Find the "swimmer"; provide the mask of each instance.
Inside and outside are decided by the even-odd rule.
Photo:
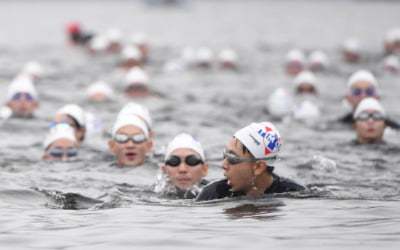
[[[146,62],[148,60],[150,51],[149,46],[146,35],[142,33],[138,32],[131,34],[130,40],[131,44],[135,46],[140,50],[142,58],[142,62]]]
[[[315,76],[312,72],[308,71],[303,71],[297,75],[293,81],[294,82],[295,90],[295,94],[298,95],[318,95],[317,89],[316,86],[316,81],[317,83]]]
[[[121,59],[120,68],[124,70],[129,70],[134,67],[142,67],[143,65],[143,58],[142,53],[137,46],[125,46],[122,51],[121,54]]]
[[[196,52],[196,64],[198,68],[207,69],[211,68],[212,66],[213,61],[214,57],[213,53],[211,49],[207,47],[200,47],[202,48],[198,48]]]
[[[69,40],[69,42],[73,45],[84,45],[86,44],[92,39],[93,35],[91,33],[83,31],[79,23],[77,22],[71,22],[66,25],[66,30]]]
[[[364,144],[383,143],[383,136],[385,129],[387,126],[385,121],[386,117],[385,111],[379,101],[373,98],[369,97],[362,100],[354,113],[353,118],[354,119],[353,128],[357,134],[357,139],[355,140],[355,144]]]
[[[347,124],[354,124],[354,116],[353,114],[357,107],[360,102],[367,97],[371,97],[378,100],[381,98],[378,94],[378,82],[375,77],[372,73],[366,70],[359,70],[351,75],[348,82],[349,93],[345,96],[345,100],[351,107],[352,111],[338,120],[341,122]],[[385,123],[390,127],[396,129],[400,129],[400,124],[388,118]]]
[[[28,76],[31,80],[35,82],[37,80],[38,80],[43,77],[44,71],[42,65],[38,62],[34,61],[30,61],[25,64],[20,74],[20,75],[24,75]]]
[[[122,115],[117,117],[117,118],[112,131],[112,139],[108,143],[109,149],[116,157],[117,162],[117,166],[121,167],[128,166],[138,166],[144,164],[146,161],[146,154],[150,152],[152,148],[153,143],[149,138],[148,129],[146,125],[141,119],[136,116],[132,115]]]
[[[89,101],[96,102],[103,102],[112,100],[114,95],[112,88],[106,83],[101,81],[98,81],[88,86],[87,91],[87,96],[89,100]]]
[[[121,51],[122,45],[122,33],[119,29],[115,28],[111,28],[106,32],[105,36],[108,42],[108,47],[107,45],[106,51],[112,53],[118,53]]]
[[[202,179],[207,175],[208,169],[208,165],[205,161],[205,157],[203,148],[201,144],[197,139],[186,133],[181,133],[174,138],[168,145],[166,152],[164,165],[162,167],[162,172],[168,176],[169,185],[175,188],[173,193],[177,194],[182,193],[185,198],[194,198],[198,193],[200,188],[208,184],[208,180]]]
[[[11,82],[8,88],[8,92],[6,105],[11,109],[12,113],[12,117],[23,118],[34,118],[34,111],[39,107],[38,95],[34,85],[31,79],[25,76],[19,76]]]
[[[61,108],[57,111],[52,124],[49,126],[54,126],[54,124],[65,122],[67,123],[74,129],[76,138],[78,145],[80,145],[84,140],[86,131],[85,124],[85,113],[83,109],[78,105],[74,104],[67,104]]]
[[[290,76],[294,76],[304,70],[305,66],[305,57],[303,51],[302,51],[298,49],[291,49],[287,54],[285,60],[285,72]]]
[[[71,126],[66,123],[61,123],[51,126],[46,136],[43,144],[45,152],[41,159],[46,160],[65,160],[69,158],[77,156],[78,152],[77,146],[78,146],[75,135],[74,136],[74,131]]]
[[[154,133],[152,129],[152,120],[148,108],[140,104],[132,102],[128,102],[130,103],[125,104],[120,111],[117,116],[118,117],[128,115],[138,116],[145,123],[148,130],[149,136],[149,140],[152,140],[154,136]]]
[[[238,56],[237,54],[234,50],[227,48],[222,50],[221,51],[219,54],[219,65],[221,69],[227,69],[236,70],[238,67]]]
[[[150,95],[149,85],[149,77],[147,73],[142,69],[138,67],[134,67],[128,71],[124,78],[125,88],[124,92],[126,97],[133,98],[144,98]]]
[[[315,51],[313,51],[309,56],[309,70],[315,73],[318,72],[324,72],[327,70],[329,63],[328,58],[324,52],[317,50]]]
[[[272,164],[276,158],[282,144],[282,140],[277,129],[270,122],[262,122],[260,123],[253,123],[237,131],[231,139],[223,153],[223,161],[221,166],[224,170],[225,179],[211,183],[205,187],[196,199],[196,201],[201,201],[219,199],[226,197],[233,197],[245,195],[256,195],[300,191],[306,188],[289,179],[280,177],[272,172],[274,168]]]
[[[357,63],[359,62],[362,56],[362,52],[363,52],[361,43],[358,39],[354,38],[349,38],[351,39],[347,39],[344,43],[342,52],[343,54],[343,61],[347,63],[353,63],[351,64]]]
[[[386,57],[383,62],[383,69],[385,73],[390,73],[388,74],[396,75],[400,73],[400,61],[398,57],[394,55],[390,55]]]

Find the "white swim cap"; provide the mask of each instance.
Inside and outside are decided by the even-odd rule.
[[[91,39],[89,43],[89,46],[93,51],[100,52],[105,50],[109,44],[109,43],[108,39],[104,36],[101,35],[97,35]]]
[[[172,152],[173,151],[180,148],[187,148],[192,150],[198,153],[203,161],[205,161],[205,157],[203,148],[199,140],[190,135],[185,133],[182,133],[178,135],[168,144],[165,156],[165,160],[167,160],[169,156]]]
[[[377,111],[383,115],[385,118],[386,114],[386,113],[384,109],[380,103],[377,99],[370,97],[366,97],[368,98],[364,98],[358,105],[353,115],[354,120],[355,119],[364,111],[369,110],[373,110]]]
[[[122,59],[125,60],[130,59],[137,60],[141,60],[142,58],[142,52],[135,46],[125,46],[122,51],[121,54]]]
[[[275,157],[279,151],[282,143],[282,139],[278,131],[274,126],[274,125],[268,122],[263,122],[259,123],[253,123],[237,131],[234,135],[250,152],[255,158]]]
[[[109,98],[112,98],[114,93],[113,92],[112,88],[106,83],[102,81],[98,81],[88,86],[87,93],[87,94],[89,97],[95,94],[96,94],[100,93],[103,94]]]
[[[237,54],[234,50],[227,48],[222,50],[221,50],[219,54],[219,58],[220,62],[227,62],[236,63],[238,59],[238,55]]]
[[[5,120],[9,118],[10,116],[11,118],[12,113],[13,113],[11,109],[7,106],[2,106],[0,109],[0,120]]]
[[[308,100],[304,100],[294,111],[294,118],[297,120],[301,120],[307,122],[310,120],[312,121],[316,119],[320,116],[320,111],[318,107],[315,104]]]
[[[61,123],[57,124],[53,127],[49,129],[47,133],[43,143],[43,147],[46,149],[56,140],[61,138],[65,138],[70,140],[76,143],[76,139],[75,135],[74,130],[72,127],[67,124],[66,124]]]
[[[32,75],[37,77],[41,77],[43,74],[43,68],[38,62],[34,61],[29,61],[31,62],[26,63],[23,68],[22,73]]]
[[[117,117],[121,116],[130,115],[134,115],[138,116],[145,121],[149,129],[150,130],[152,126],[152,122],[149,110],[144,106],[140,104],[132,102],[130,102],[125,105],[122,108],[118,114]]]
[[[269,97],[267,105],[269,113],[275,118],[281,118],[290,115],[293,109],[293,101],[292,97],[289,92],[282,88],[278,88]]]
[[[361,54],[362,50],[362,45],[360,41],[358,39],[354,38],[348,38],[344,43],[344,50],[355,54]]]
[[[23,92],[25,93],[29,93],[36,100],[38,99],[38,95],[34,85],[31,79],[26,76],[22,75],[14,79],[10,84],[8,88],[8,100],[11,100],[14,94]]]
[[[319,63],[324,66],[326,66],[330,63],[329,62],[327,55],[323,52],[319,50],[315,50],[317,51],[314,51],[310,54],[309,59],[310,64]]]
[[[106,36],[110,42],[120,42],[122,39],[122,33],[119,29],[115,28],[111,28],[106,32]]]
[[[387,56],[384,60],[384,66],[387,67],[391,67],[398,70],[400,66],[399,58],[396,56],[394,55],[391,55]]]
[[[85,113],[84,111],[79,105],[75,104],[66,104],[56,112],[56,115],[63,114],[68,115],[75,119],[81,127],[85,128]]]
[[[300,85],[304,83],[308,83],[315,87],[316,87],[316,78],[314,74],[312,72],[308,71],[303,71],[296,75],[296,76],[293,82],[296,88]]]
[[[143,45],[147,43],[147,40],[146,35],[140,32],[135,32],[137,33],[133,33],[130,37],[130,42],[135,45]]]
[[[125,126],[133,126],[137,127],[142,130],[143,133],[148,139],[149,135],[148,129],[144,121],[139,118],[139,117],[131,115],[120,115],[122,116],[118,116],[115,123],[112,132],[113,137],[119,129]]]
[[[351,88],[357,82],[361,81],[365,81],[369,82],[376,88],[378,87],[378,83],[375,77],[370,71],[366,70],[360,70],[352,74],[348,81],[348,87]]]
[[[129,70],[125,76],[124,81],[126,85],[137,84],[149,85],[149,77],[147,73],[142,69],[139,67],[133,67],[133,68]]]
[[[298,49],[291,49],[286,55],[286,62],[296,61],[301,63],[305,63],[305,57],[304,52]]]
[[[197,63],[211,63],[213,59],[213,53],[210,48],[206,47],[202,47],[197,50],[196,57]]]

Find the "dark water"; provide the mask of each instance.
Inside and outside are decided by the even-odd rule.
[[[400,158],[399,153],[400,135],[393,131],[384,136],[389,145],[357,147],[348,144],[355,136],[353,130],[330,122],[345,113],[341,100],[346,91],[346,82],[350,73],[360,68],[367,68],[376,73],[381,86],[382,103],[391,117],[400,121],[399,100],[399,77],[383,75],[380,65],[383,56],[382,39],[387,30],[400,24],[400,4],[396,2],[365,1],[188,1],[178,6],[150,5],[135,1],[42,1],[2,1],[0,5],[0,76],[2,100],[5,100],[7,85],[27,60],[38,60],[46,69],[46,76],[36,84],[41,102],[35,120],[9,119],[0,125],[0,143],[0,246],[5,249],[118,249],[227,248],[321,248],[397,249],[399,245]],[[194,204],[192,200],[166,199],[152,192],[160,171],[163,146],[179,132],[190,132],[202,141],[211,164],[209,179],[214,180],[223,177],[219,166],[222,149],[235,131],[251,122],[272,119],[264,112],[269,95],[279,86],[291,90],[291,79],[284,74],[282,66],[286,52],[294,46],[309,52],[314,49],[323,49],[331,59],[332,72],[319,76],[321,118],[315,123],[303,123],[290,118],[275,122],[284,140],[280,161],[276,165],[277,173],[297,180],[308,187],[309,191],[299,194]],[[107,138],[96,134],[89,136],[76,160],[65,162],[42,162],[42,142],[47,126],[56,110],[66,103],[76,102],[100,118],[106,131],[111,130],[117,112],[128,100],[121,96],[119,83],[114,84],[117,99],[104,105],[86,102],[85,92],[87,85],[98,79],[111,80],[115,78],[115,66],[118,58],[114,56],[89,56],[83,51],[66,46],[63,24],[77,18],[89,29],[99,33],[111,27],[117,27],[127,34],[137,31],[147,33],[152,50],[149,66],[151,88],[162,96],[137,101],[149,107],[154,122],[155,144],[150,163],[142,167],[118,169],[110,166],[114,159],[107,151]],[[166,73],[162,71],[163,63],[170,58],[178,57],[185,46],[208,46],[216,52],[227,46],[235,48],[240,56],[242,69],[238,72],[221,72],[216,65],[210,70],[191,70],[181,73]],[[354,35],[363,41],[367,54],[362,63],[352,66],[341,64],[339,51],[342,41]]]

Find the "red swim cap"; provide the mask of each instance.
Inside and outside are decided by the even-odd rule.
[[[78,22],[71,22],[67,24],[66,27],[67,32],[70,34],[78,33],[80,30],[80,26]]]

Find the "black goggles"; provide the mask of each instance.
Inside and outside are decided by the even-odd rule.
[[[47,155],[48,154],[52,156],[57,158],[61,158],[63,155],[67,155],[68,157],[72,157],[77,156],[78,152],[77,148],[72,148],[64,149],[60,147],[57,147],[47,151]]]
[[[359,114],[356,118],[356,120],[369,120],[367,119],[372,118],[374,120],[385,120],[385,118],[382,113],[376,112],[371,113],[365,112],[363,112]]]
[[[275,157],[257,158],[242,158],[234,154],[230,153],[223,152],[223,159],[227,159],[228,163],[232,165],[234,165],[243,162],[253,162],[261,160],[274,160],[277,158],[274,156]]]
[[[189,155],[185,157],[184,161],[187,165],[191,166],[195,166],[199,164],[203,164],[204,163],[203,160],[194,155]],[[181,158],[179,156],[173,155],[165,162],[165,165],[172,166],[170,167],[175,167],[179,166],[182,162]]]
[[[131,140],[135,143],[142,143],[146,141],[147,139],[147,137],[143,134],[139,133],[131,135],[130,135],[123,133],[119,133],[115,134],[115,135],[113,139],[115,139],[113,140],[119,143],[125,143]]]

